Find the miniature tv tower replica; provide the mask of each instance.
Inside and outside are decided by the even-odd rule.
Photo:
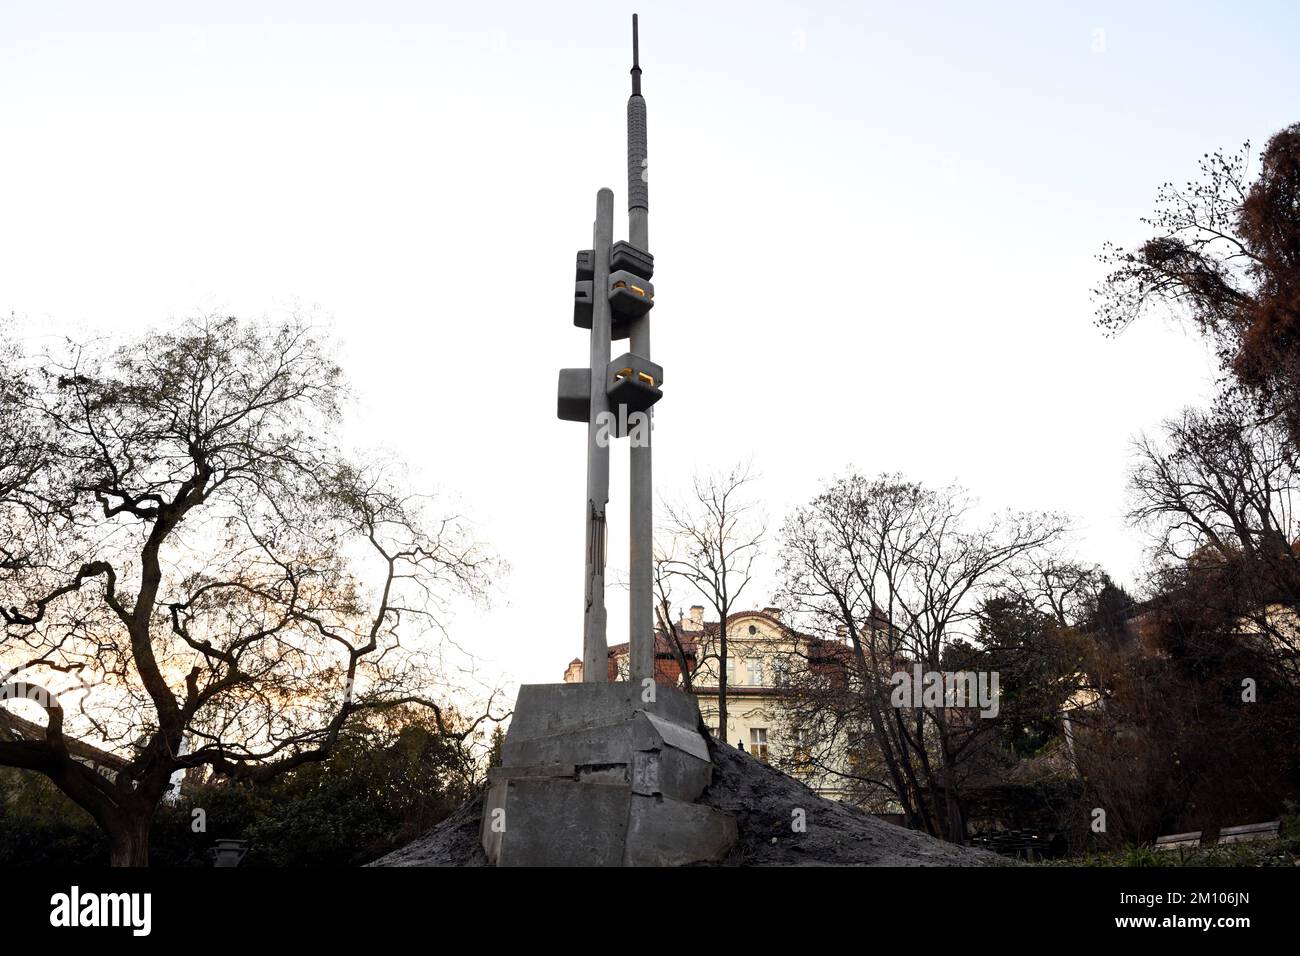
[[[590,331],[589,366],[559,372],[558,418],[587,424],[585,587],[582,682],[522,685],[502,750],[502,766],[490,769],[480,837],[488,862],[498,865],[675,865],[722,860],[737,840],[736,819],[697,801],[711,782],[712,762],[695,696],[673,686],[656,683],[652,602],[652,524],[651,413],[661,395],[663,370],[650,360],[650,314],[654,304],[653,263],[648,240],[646,105],[641,93],[638,24],[634,14],[632,90],[627,107],[629,241],[613,241],[614,193],[605,187],[598,191],[592,248],[577,252],[573,324]],[[606,543],[610,442],[626,439],[630,449],[630,680],[609,680],[605,596]],[[611,361],[611,342],[627,339],[628,351]]]
[[[629,660],[631,681],[654,680],[654,629],[652,611],[652,485],[651,408],[662,396],[663,369],[650,360],[650,314],[654,304],[653,257],[649,252],[646,105],[642,95],[637,15],[633,16],[632,92],[627,105],[627,162],[629,241],[613,241],[613,194],[608,188],[598,191],[593,247],[576,253],[574,325],[590,330],[590,362],[587,368],[562,369],[559,376],[558,417],[588,425],[583,678],[586,683],[607,680],[605,576],[610,437],[626,437],[630,446],[630,539]],[[611,361],[611,341],[628,340],[628,351]]]

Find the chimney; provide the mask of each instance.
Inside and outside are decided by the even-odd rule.
[[[566,669],[564,676],[564,683],[582,683],[584,669],[583,662],[579,659],[575,658]]]
[[[836,626],[836,636],[838,640],[843,641],[847,640],[847,630],[846,626],[841,624]]]
[[[763,607],[763,613],[778,621],[778,623],[781,619],[781,609],[774,607]]]
[[[693,625],[699,628],[703,628],[703,621],[704,607],[700,605],[694,605],[689,608],[690,621]]]

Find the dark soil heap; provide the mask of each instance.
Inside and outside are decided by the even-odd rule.
[[[982,866],[1010,864],[1009,860],[981,850],[953,845],[880,820],[852,806],[820,797],[801,782],[734,748],[719,745],[708,737],[714,764],[713,782],[700,801],[737,817],[739,841],[722,866],[790,866],[794,865],[871,866]],[[450,817],[410,844],[375,861],[371,866],[482,866],[487,864],[478,838],[483,799],[481,795],[460,806]],[[803,832],[796,832],[797,809],[802,811]]]

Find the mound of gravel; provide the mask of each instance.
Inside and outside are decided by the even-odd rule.
[[[403,847],[387,854],[367,866],[488,866],[487,860],[480,842],[480,825],[485,793],[481,793],[463,804],[449,816],[422,836]]]
[[[737,866],[837,865],[842,866],[983,866],[1007,864],[1006,858],[981,850],[950,844],[879,819],[848,804],[820,797],[803,783],[735,748],[717,745],[710,736],[709,743],[714,765],[714,782],[700,801],[737,817],[739,841],[722,865]],[[796,810],[801,811],[804,832],[795,832]]]
[[[801,782],[734,748],[718,745],[707,736],[714,764],[713,782],[700,801],[737,817],[739,841],[722,866],[793,866],[797,865],[866,866],[981,866],[1009,864],[1008,860],[986,851],[953,845],[881,820],[851,806],[819,796]],[[484,866],[487,862],[478,839],[483,797],[479,796],[465,803],[448,818],[412,843],[375,861],[371,866]],[[801,816],[794,811],[802,811],[803,833],[793,826]]]

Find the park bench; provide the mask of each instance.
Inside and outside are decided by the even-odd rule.
[[[1277,839],[1280,829],[1280,819],[1269,822],[1252,824],[1224,828],[1219,832],[1218,845],[1226,844]]]
[[[1202,831],[1190,832],[1166,835],[1158,837],[1155,842],[1154,849],[1161,852],[1182,849],[1195,849],[1199,847],[1202,836]]]

